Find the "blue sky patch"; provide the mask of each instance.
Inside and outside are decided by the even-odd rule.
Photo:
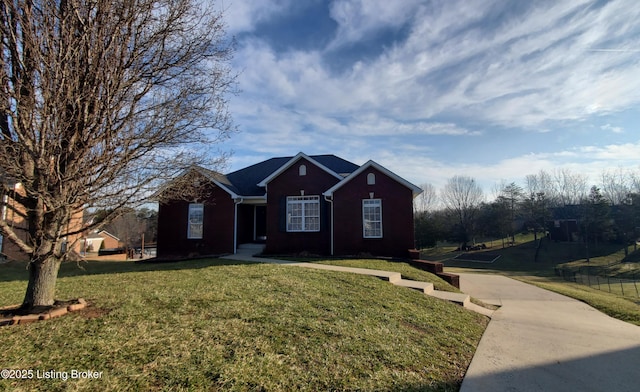
[[[578,0],[524,2],[520,1],[412,0],[338,0],[328,1],[260,0],[225,4],[229,32],[237,37],[239,46],[233,65],[239,72],[240,95],[231,99],[231,109],[240,132],[221,147],[235,151],[229,166],[234,170],[273,156],[292,156],[301,151],[310,154],[335,154],[360,165],[371,158],[416,184],[431,183],[440,188],[450,176],[465,175],[475,177],[488,193],[495,184],[504,181],[523,184],[526,174],[563,169],[574,170],[596,186],[606,170],[640,171],[640,134],[636,128],[640,120],[640,12],[635,0],[600,1]]]

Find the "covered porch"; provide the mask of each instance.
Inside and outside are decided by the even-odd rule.
[[[266,225],[267,219],[267,206],[265,198],[255,199],[243,200],[236,204],[236,231],[235,250],[236,252],[241,244],[262,244],[266,243],[267,235]]]

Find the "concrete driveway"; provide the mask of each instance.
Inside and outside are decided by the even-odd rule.
[[[461,387],[461,392],[502,391],[631,391],[640,391],[640,327],[612,318],[579,301],[502,276],[494,275],[460,273],[460,282],[462,291],[485,302],[500,305],[483,336]]]

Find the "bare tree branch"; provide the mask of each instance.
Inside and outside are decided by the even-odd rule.
[[[454,176],[448,180],[441,193],[440,198],[446,208],[456,216],[461,241],[464,247],[472,237],[476,216],[477,210],[484,198],[482,189],[473,178],[464,176]]]
[[[119,209],[146,201],[163,182],[195,164],[212,168],[208,163],[221,163],[216,159],[208,159],[210,146],[228,137],[235,130],[227,106],[227,95],[234,92],[235,78],[229,67],[234,42],[226,37],[222,15],[196,0],[0,0],[0,171],[3,177],[21,183],[25,191],[19,200],[28,222],[29,243],[23,242],[21,248],[30,255],[32,263],[59,262],[69,251],[61,245],[65,237],[82,230],[71,223],[75,213],[83,209],[110,206],[116,217]],[[0,225],[0,231],[8,238],[15,238],[10,225]]]
[[[434,185],[429,183],[425,183],[420,186],[422,192],[415,200],[416,210],[421,212],[425,211],[429,211],[434,208],[437,201],[437,194],[436,189]]]
[[[602,195],[608,200],[611,205],[620,205],[626,201],[631,190],[630,184],[633,181],[632,172],[625,172],[621,167],[616,171],[603,170],[601,177],[601,183]]]

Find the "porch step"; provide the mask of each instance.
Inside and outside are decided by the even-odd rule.
[[[265,244],[251,243],[247,243],[243,244],[239,244],[236,253],[238,254],[250,256],[256,255],[262,253],[265,247]]]
[[[257,249],[261,251],[265,248],[265,244],[255,243],[245,243],[238,245],[238,249]]]

